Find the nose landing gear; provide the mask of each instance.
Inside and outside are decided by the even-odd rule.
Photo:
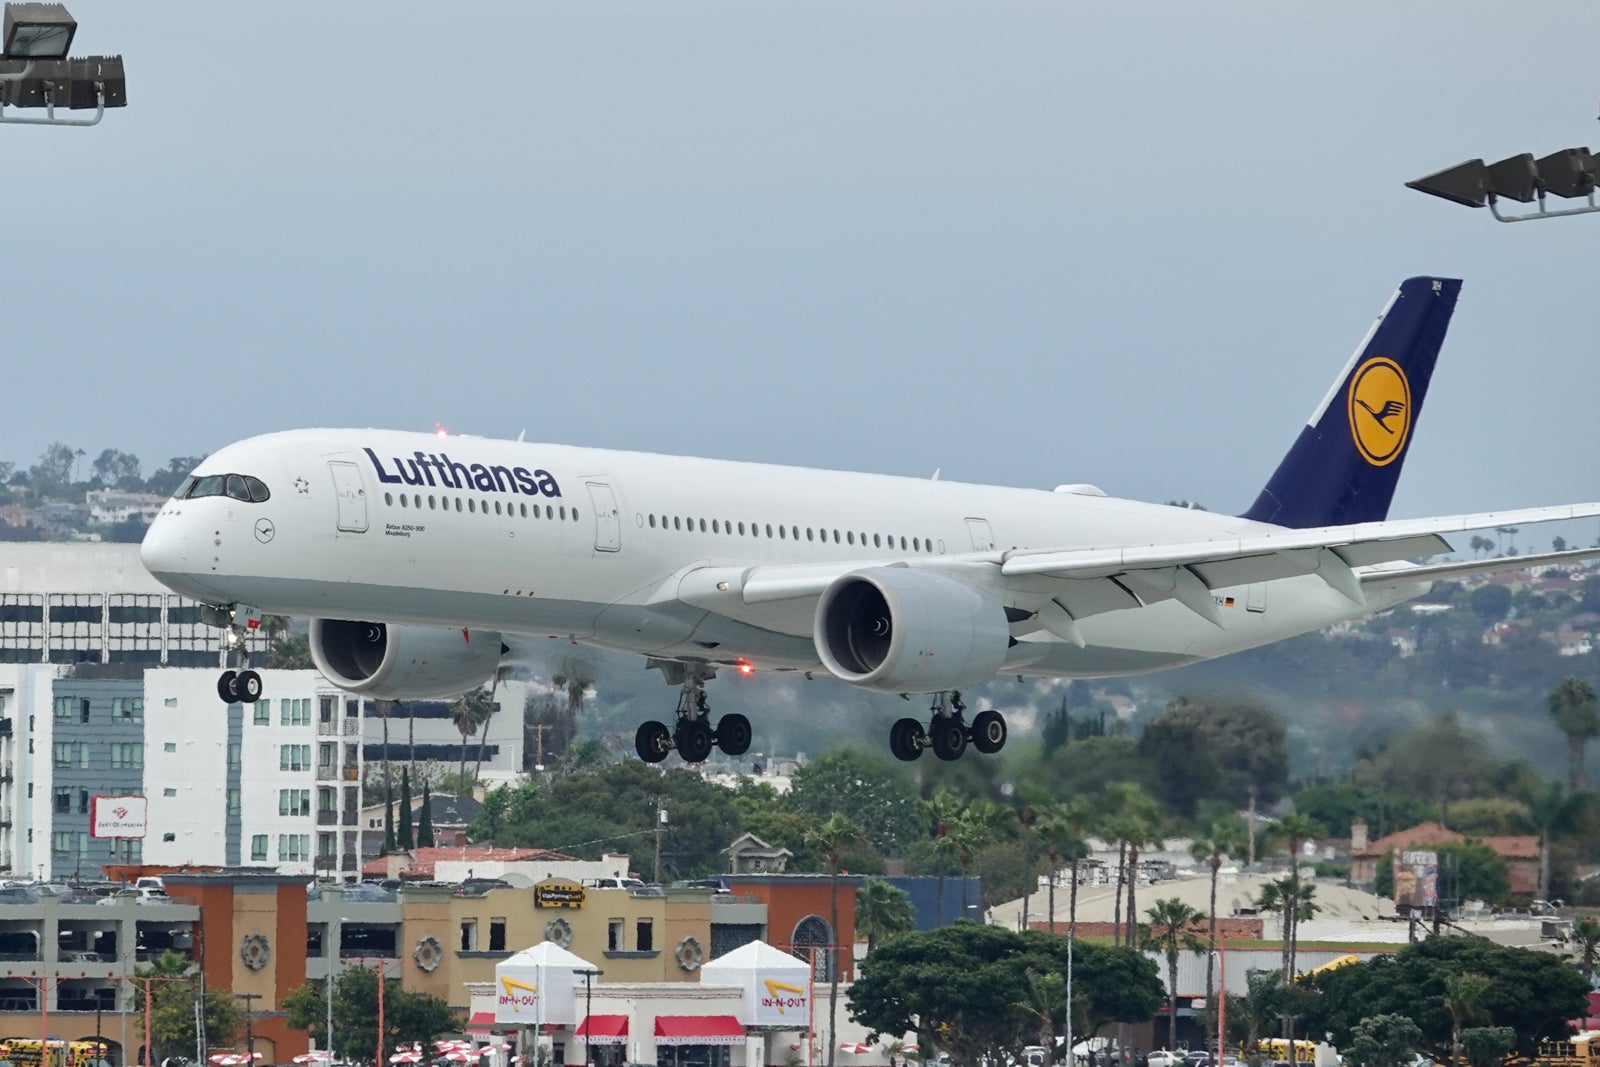
[[[228,607],[209,609],[203,613],[206,621],[225,629],[224,642],[224,656],[237,653],[240,670],[227,669],[219,676],[217,684],[218,697],[225,703],[240,703],[253,704],[262,697],[263,684],[259,673],[249,667],[250,654],[247,639],[252,631],[261,626],[261,613],[258,609],[243,605],[233,605]]]
[[[953,761],[961,758],[969,744],[980,753],[992,754],[1002,750],[1007,738],[1007,728],[1003,715],[991,709],[977,713],[969,727],[962,718],[966,707],[958,691],[935,693],[929,724],[925,727],[916,719],[907,717],[896,721],[890,731],[890,746],[892,754],[899,760],[909,762],[920,758],[923,750],[930,747],[940,760]]]
[[[703,763],[716,747],[728,756],[739,756],[748,751],[753,739],[753,732],[748,717],[731,712],[712,725],[704,684],[715,672],[710,668],[686,667],[678,704],[676,726],[670,730],[664,723],[653,721],[643,722],[636,734],[636,752],[645,762],[660,763],[675,748],[686,763]]]

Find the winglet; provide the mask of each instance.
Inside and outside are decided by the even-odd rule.
[[[1244,518],[1292,528],[1346,525],[1385,519],[1461,286],[1460,280],[1418,277],[1401,284]]]

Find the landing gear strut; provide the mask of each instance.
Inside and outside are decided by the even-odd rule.
[[[636,752],[643,761],[659,764],[675,748],[686,763],[703,763],[716,747],[728,756],[739,756],[748,751],[753,739],[753,732],[748,717],[736,713],[724,715],[712,726],[704,682],[714,675],[714,670],[691,665],[686,668],[676,714],[676,726],[670,730],[664,723],[653,721],[642,723],[636,734]]]
[[[953,762],[962,756],[969,745],[985,755],[1001,751],[1007,739],[1007,728],[1003,715],[991,709],[977,713],[969,727],[962,716],[966,708],[958,691],[936,693],[930,709],[930,721],[926,727],[916,719],[907,717],[896,721],[890,731],[890,749],[895,758],[908,762],[918,759],[925,748],[931,748],[937,758]]]
[[[260,674],[249,667],[249,650],[247,640],[250,630],[259,626],[261,616],[258,609],[240,605],[213,610],[214,624],[225,627],[224,654],[237,653],[240,670],[227,669],[220,675],[217,684],[218,697],[225,703],[237,703],[253,704],[262,697],[263,686]]]

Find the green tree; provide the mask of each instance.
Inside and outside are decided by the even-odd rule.
[[[1467,1060],[1471,1067],[1500,1067],[1515,1045],[1515,1031],[1509,1027],[1475,1027],[1463,1030],[1461,1034],[1461,1044]]]
[[[409,852],[415,847],[413,825],[412,796],[409,775],[410,766],[402,769],[401,797],[398,813],[396,833],[398,850]]]
[[[1050,865],[1048,888],[1048,916],[1051,932],[1055,930],[1056,915],[1055,896],[1057,874],[1064,859],[1068,863],[1070,880],[1069,899],[1069,936],[1076,936],[1076,906],[1079,864],[1090,855],[1086,831],[1093,817],[1093,810],[1086,798],[1074,798],[1068,801],[1049,804],[1041,811],[1037,826]]]
[[[1567,740],[1569,775],[1569,787],[1574,793],[1587,789],[1585,755],[1587,743],[1600,734],[1600,710],[1593,687],[1587,681],[1569,675],[1556,685],[1548,697],[1548,711]]]
[[[417,848],[430,848],[435,847],[435,836],[431,811],[431,795],[429,783],[425,780],[423,786],[422,801],[419,824],[417,830]]]
[[[1475,614],[1484,626],[1488,626],[1505,618],[1511,607],[1511,594],[1509,589],[1502,585],[1490,583],[1473,590],[1469,597],[1469,609]]]
[[[333,1037],[335,1053],[346,1062],[359,1063],[372,1059],[378,1043],[377,973],[363,968],[344,969],[334,984],[334,1016],[338,1021]],[[437,997],[404,990],[399,980],[387,979],[384,988],[384,1056],[402,1044],[419,1043],[426,1045],[442,1035],[456,1031],[458,1024],[447,1002]],[[325,992],[320,985],[308,982],[287,993],[280,1002],[291,1028],[304,1031],[321,1047],[327,1047]]]
[[[885,943],[864,961],[847,997],[852,1016],[870,1030],[869,1041],[881,1034],[917,1033],[925,1061],[946,1050],[957,1063],[971,1063],[1031,1043],[1039,1029],[1038,1019],[1024,1006],[1030,997],[1029,976],[1065,973],[1067,939],[1040,931],[1011,931],[1000,927],[961,922],[933,930],[908,933]],[[1075,946],[1074,1007],[1089,1034],[1110,1022],[1144,1022],[1152,1017],[1165,996],[1154,961],[1131,949],[1081,943]]]
[[[937,880],[935,889],[936,899],[937,923],[944,923],[946,912],[944,904],[945,878],[948,870],[955,865],[960,849],[954,832],[956,823],[963,806],[962,801],[954,794],[941,789],[919,807],[925,822],[930,843],[930,857],[935,866]]]
[[[150,1044],[155,1051],[156,1061],[164,1057],[192,1055],[196,1045],[195,1005],[201,998],[201,975],[188,958],[166,950],[146,965],[135,969],[136,976],[154,979],[150,984]],[[225,1047],[233,1044],[241,1022],[238,1003],[226,990],[207,990],[204,995],[203,1017],[208,1041],[213,1047]]]
[[[857,936],[865,938],[869,956],[879,942],[910,931],[915,928],[915,916],[909,893],[880,879],[868,878],[857,890],[855,898],[855,927]]]
[[[1180,952],[1186,949],[1198,955],[1206,951],[1206,946],[1193,929],[1207,918],[1178,898],[1159,899],[1146,911],[1148,921],[1141,929],[1141,947],[1164,956],[1167,963],[1169,997],[1168,1041],[1166,1049],[1177,1050],[1177,975]]]
[[[1468,1024],[1478,1021],[1483,1015],[1482,1001],[1490,986],[1490,981],[1486,976],[1470,972],[1462,972],[1445,976],[1444,983],[1443,1003],[1451,1023],[1451,1064],[1459,1067],[1462,1056],[1461,1034]]]
[[[1369,1017],[1356,1025],[1346,1050],[1347,1061],[1359,1067],[1399,1067],[1413,1059],[1414,1050],[1422,1043],[1422,1032],[1412,1020],[1403,1014],[1391,1013]]]
[[[787,799],[788,809],[820,823],[837,812],[861,828],[866,841],[883,856],[899,856],[922,832],[922,814],[915,790],[907,776],[894,764],[858,747],[833,751],[796,770]]]
[[[1554,839],[1571,832],[1587,821],[1592,794],[1568,792],[1559,782],[1549,782],[1526,797],[1528,806],[1527,826],[1537,834],[1539,841],[1538,895],[1540,899],[1550,900],[1551,845]]]
[[[844,849],[864,836],[858,826],[841,815],[834,814],[808,834],[808,843],[818,850],[828,864],[829,886],[830,929],[833,943],[829,947],[827,972],[829,981],[829,1035],[827,1067],[834,1067],[837,1027],[837,1005],[838,983],[842,949],[838,916],[838,880],[840,859]]]
[[[1592,984],[1597,964],[1600,963],[1600,922],[1591,916],[1581,916],[1574,921],[1566,939],[1575,957],[1575,961],[1584,978]]]
[[[1212,823],[1208,833],[1194,838],[1191,845],[1191,855],[1206,865],[1210,876],[1208,923],[1208,947],[1217,948],[1217,893],[1220,868],[1226,858],[1241,856],[1246,851],[1248,831],[1242,818],[1234,814]],[[1216,956],[1207,953],[1206,1002],[1208,1006],[1206,1030],[1208,1048],[1215,1033],[1215,1010],[1211,1007],[1215,994],[1215,976]]]
[[[74,464],[78,453],[72,446],[59,442],[52,442],[46,449],[39,459],[29,471],[29,484],[38,496],[45,499],[59,498],[71,484]]]
[[[93,478],[103,486],[125,491],[131,491],[143,488],[140,460],[132,454],[109,448],[102,451],[91,464]]]
[[[1147,845],[1160,845],[1161,810],[1156,800],[1140,786],[1133,783],[1115,783],[1107,789],[1104,804],[1105,815],[1102,827],[1119,845],[1118,894],[1126,888],[1126,931],[1114,929],[1114,941],[1135,945],[1137,923],[1136,894],[1139,851]]]
[[[1146,728],[1140,742],[1140,751],[1151,750],[1176,751],[1173,744],[1190,746],[1181,761],[1167,765],[1181,767],[1183,773],[1163,774],[1161,779],[1184,778],[1197,773],[1200,781],[1215,780],[1215,789],[1189,798],[1196,801],[1203,795],[1215,796],[1238,808],[1247,804],[1253,787],[1260,803],[1273,803],[1285,794],[1288,781],[1287,725],[1280,714],[1260,704],[1235,699],[1181,696],[1169,703]],[[1174,744],[1162,743],[1162,736],[1171,734]],[[1192,803],[1183,814],[1192,814]]]
[[[1450,842],[1434,846],[1439,862],[1439,890],[1442,904],[1447,906],[1469,900],[1482,900],[1494,905],[1503,904],[1509,893],[1510,879],[1508,862],[1489,846],[1476,839],[1463,842]]]

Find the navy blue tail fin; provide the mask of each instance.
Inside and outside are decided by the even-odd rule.
[[[1355,524],[1385,519],[1461,285],[1459,280],[1422,277],[1404,280],[1244,518],[1294,528]]]

